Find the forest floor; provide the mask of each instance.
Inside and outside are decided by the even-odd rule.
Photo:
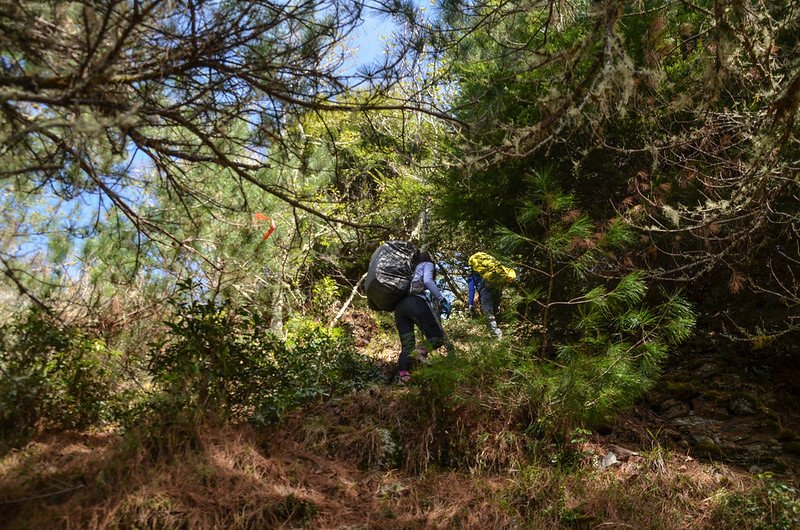
[[[638,409],[646,412],[651,428],[662,428],[661,436],[669,439],[671,446],[708,460],[718,460],[756,474],[767,471],[790,478],[800,476],[800,365],[796,349],[792,344],[774,345],[768,348],[755,349],[748,343],[729,344],[726,348],[719,348],[707,340],[705,344],[696,342],[671,361],[671,368]]]
[[[265,436],[248,428],[228,428],[201,434],[198,448],[181,451],[166,459],[154,459],[130,447],[113,435],[85,434],[44,438],[6,457],[0,465],[3,502],[0,517],[4,528],[431,528],[557,528],[561,527],[696,528],[744,527],[738,514],[726,509],[732,503],[756,510],[763,506],[751,497],[755,480],[748,474],[724,465],[703,463],[686,455],[643,448],[628,454],[616,447],[584,443],[585,462],[568,472],[546,464],[504,475],[475,475],[437,470],[415,475],[395,469],[368,469],[358,460],[328,453],[319,446],[276,435]],[[604,469],[596,463],[613,448],[620,456],[618,464]]]
[[[381,384],[342,398],[313,405],[291,415],[278,429],[268,430],[244,426],[198,426],[191,435],[167,429],[157,436],[120,436],[112,432],[47,434],[0,459],[0,529],[191,528],[793,528],[800,524],[800,507],[794,487],[798,468],[798,370],[788,355],[733,352],[728,357],[697,350],[681,359],[643,403],[619,416],[615,423],[574,442],[568,458],[536,461],[500,472],[409,466],[409,454],[427,447],[394,437],[408,410],[406,396],[415,389]]]

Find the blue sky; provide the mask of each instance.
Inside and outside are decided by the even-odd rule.
[[[396,26],[387,16],[379,14],[370,9],[364,9],[364,21],[361,26],[357,29],[355,42],[353,44],[358,49],[353,61],[355,67],[375,62],[382,56],[386,43],[381,37],[385,37],[390,38],[393,30]]]

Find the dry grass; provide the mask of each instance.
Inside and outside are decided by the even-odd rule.
[[[63,528],[67,529],[164,528],[341,528],[353,526],[371,528],[448,528],[458,521],[491,525],[507,516],[498,508],[490,509],[494,488],[483,482],[454,480],[446,474],[414,479],[396,471],[363,471],[352,463],[319,456],[281,434],[267,437],[248,428],[230,428],[200,433],[200,448],[176,454],[168,460],[151,460],[143,449],[129,446],[124,440],[113,437],[80,440],[46,439],[4,457],[0,477],[0,519],[2,528]],[[483,508],[473,514],[475,505]]]
[[[706,521],[716,508],[712,500],[716,492],[732,490],[743,491],[750,480],[747,476],[729,469],[700,463],[685,455],[672,455],[658,448],[653,451],[630,457],[619,465],[604,471],[596,467],[584,468],[583,472],[568,477],[565,481],[565,506],[568,518],[573,514],[582,514],[596,522],[601,522],[606,526],[618,528],[672,528],[707,527]],[[589,443],[585,449],[589,454],[602,455],[607,452],[601,447],[593,447]]]
[[[267,434],[248,427],[200,428],[190,444],[164,436],[163,445],[172,449],[156,452],[140,437],[121,438],[111,434],[50,436],[0,459],[0,527],[11,529],[56,528],[90,530],[125,528],[249,529],[284,528],[726,528],[726,519],[718,514],[732,494],[747,494],[757,482],[753,477],[720,465],[704,464],[653,444],[630,448],[639,453],[622,457],[619,465],[603,470],[597,465],[609,448],[599,440],[570,447],[571,458],[559,462],[556,454],[539,453],[539,462],[524,459],[524,435],[513,432],[502,417],[495,423],[462,421],[460,438],[484,443],[471,449],[474,458],[495,462],[481,470],[477,467],[430,468],[423,474],[408,463],[410,451],[418,456],[440,446],[440,430],[423,431],[409,421],[413,400],[398,399],[414,390],[378,387],[349,397],[320,404],[291,416],[280,429]],[[510,467],[499,471],[500,454]],[[397,454],[386,447],[396,444]],[[737,520],[737,527],[750,527]]]

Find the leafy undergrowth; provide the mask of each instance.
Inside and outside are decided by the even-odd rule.
[[[66,434],[42,438],[0,459],[0,527],[12,529],[43,528],[96,529],[133,528],[563,528],[629,527],[638,528],[793,528],[800,520],[796,490],[767,476],[751,476],[725,466],[698,462],[687,456],[672,453],[654,443],[646,447],[629,447],[633,452],[599,444],[590,434],[578,432],[568,445],[539,449],[536,457],[499,472],[431,465],[422,473],[415,464],[435,445],[430,437],[441,433],[427,432],[407,420],[416,400],[406,398],[416,390],[376,386],[343,398],[309,407],[290,416],[280,428],[269,433],[248,427],[164,428],[158,435]],[[487,434],[484,452],[504,450],[502,433]],[[614,449],[619,462],[605,469],[599,464]]]

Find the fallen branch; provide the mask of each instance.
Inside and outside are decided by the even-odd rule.
[[[361,283],[366,279],[367,273],[364,273],[355,285],[350,296],[340,309],[336,316],[328,323],[329,327],[333,327],[336,323],[343,315],[352,302],[356,295],[359,287]]]

